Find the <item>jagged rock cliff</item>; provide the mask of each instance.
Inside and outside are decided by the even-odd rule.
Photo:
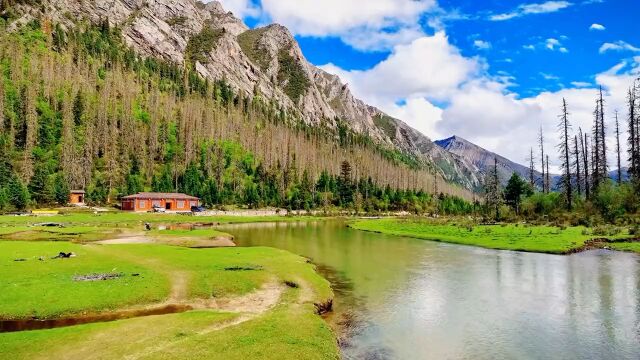
[[[480,185],[476,168],[463,159],[437,146],[427,137],[414,129],[355,98],[349,89],[339,78],[316,67],[306,60],[296,40],[286,28],[276,24],[256,29],[250,29],[230,12],[226,12],[217,0],[206,4],[193,0],[49,0],[44,2],[45,12],[53,21],[70,28],[83,20],[98,22],[108,19],[110,25],[119,27],[127,43],[143,55],[158,57],[178,63],[190,62],[201,75],[213,79],[224,79],[238,90],[248,94],[259,93],[287,108],[296,111],[306,123],[336,128],[338,119],[343,121],[355,132],[367,135],[376,141],[389,147],[395,147],[413,155],[430,164],[448,180],[456,182],[472,190]],[[16,23],[25,23],[43,9],[23,5],[19,7],[23,15]]]
[[[517,173],[525,179],[530,179],[529,167],[514,162],[497,154],[487,150],[465,139],[458,136],[452,136],[450,138],[434,142],[445,150],[458,156],[468,162],[472,166],[478,169],[477,172],[484,175],[494,167],[495,161],[497,158],[498,170],[498,176],[501,182],[505,185],[513,173]],[[534,171],[535,180],[541,179],[541,173]]]

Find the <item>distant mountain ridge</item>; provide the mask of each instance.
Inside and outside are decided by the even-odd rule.
[[[478,172],[484,175],[493,168],[496,158],[498,162],[498,175],[501,182],[505,184],[514,172],[518,174],[525,179],[529,179],[530,175],[529,168],[483,148],[461,137],[455,135],[446,139],[435,141],[436,144],[451,153],[463,159],[476,168]],[[536,181],[540,180],[542,176],[541,172],[535,171],[534,173]]]

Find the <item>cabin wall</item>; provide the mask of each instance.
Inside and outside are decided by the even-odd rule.
[[[72,194],[74,193],[70,194],[69,203],[72,204],[83,204],[84,202],[84,194]]]
[[[122,202],[122,210],[141,212],[145,212],[152,211],[154,206],[164,208],[168,211],[186,212],[191,211],[191,206],[199,206],[199,201],[195,200],[169,199],[161,199],[139,198],[138,199],[124,200]]]

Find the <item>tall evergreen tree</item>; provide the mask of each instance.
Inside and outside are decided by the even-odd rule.
[[[70,190],[68,182],[66,178],[62,173],[57,173],[54,184],[54,193],[55,201],[60,205],[67,205],[69,201],[70,195]]]
[[[509,206],[511,206],[516,213],[516,214],[520,214],[520,208],[522,197],[527,191],[527,185],[525,181],[520,177],[520,175],[514,172],[506,185],[504,197]]]
[[[10,180],[8,184],[6,189],[9,203],[18,210],[24,210],[28,206],[30,195],[27,188],[18,177],[14,175]]]

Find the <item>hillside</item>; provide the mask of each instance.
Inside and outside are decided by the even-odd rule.
[[[468,162],[474,167],[477,168],[479,173],[486,174],[488,170],[492,169],[497,158],[498,164],[498,177],[504,185],[515,172],[525,179],[529,179],[530,173],[528,167],[514,162],[504,157],[483,148],[465,139],[458,136],[453,136],[443,140],[434,141],[437,145],[451,153],[456,155]],[[536,171],[534,173],[537,180],[541,179],[541,173]]]
[[[42,16],[41,10],[55,23],[61,23],[65,29],[77,26],[78,19],[85,19],[96,24],[107,18],[110,26],[119,28],[126,43],[142,55],[156,57],[178,64],[190,66],[200,75],[212,81],[225,79],[234,90],[249,95],[259,94],[283,107],[292,111],[308,125],[325,127],[338,131],[343,126],[389,149],[401,151],[424,167],[433,169],[448,180],[471,190],[479,185],[479,180],[464,162],[439,148],[427,137],[395,119],[355,98],[347,87],[337,76],[329,74],[309,63],[291,34],[285,27],[275,24],[251,30],[231,13],[225,11],[217,0],[206,4],[192,0],[138,0],[92,1],[50,0],[42,6],[16,5],[17,22],[8,29],[16,29],[17,25]]]
[[[428,193],[441,193],[472,200],[473,194],[446,181],[437,165],[451,163],[446,170],[456,170],[456,159],[411,128],[353,99],[374,121],[372,126],[362,117],[352,120],[319,118],[301,104],[313,87],[301,62],[294,59],[298,47],[288,35],[292,53],[279,49],[273,82],[248,93],[239,88],[227,71],[218,78],[203,73],[221,67],[238,68],[228,57],[222,62],[211,58],[227,37],[233,47],[243,38],[232,36],[233,29],[243,27],[228,14],[218,13],[223,28],[214,28],[214,17],[203,22],[208,26],[184,42],[183,64],[165,57],[173,51],[158,52],[159,43],[140,35],[148,30],[132,26],[151,3],[129,16],[121,25],[114,26],[105,20],[85,21],[69,11],[119,11],[120,6],[105,7],[101,2],[54,2],[46,6],[67,6],[43,12],[41,7],[18,5],[3,14],[0,41],[1,66],[0,97],[0,156],[3,165],[0,174],[0,210],[9,204],[19,209],[30,205],[64,203],[69,189],[86,189],[88,202],[102,204],[139,191],[183,192],[200,197],[209,206],[242,205],[253,207],[275,206],[302,209],[336,206],[370,210],[406,209],[418,212],[439,204]],[[282,27],[272,26],[259,31],[285,33]],[[189,18],[167,20],[172,24],[189,24]],[[301,97],[298,105],[287,104],[296,93]],[[223,54],[246,57],[242,49]],[[386,121],[384,137],[376,122]],[[419,151],[435,153],[432,160]],[[464,176],[447,177],[464,182]],[[194,9],[204,11],[216,4]],[[265,75],[254,68],[256,76]]]

